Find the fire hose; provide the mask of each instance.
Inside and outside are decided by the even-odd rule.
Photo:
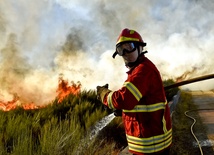
[[[188,84],[200,81],[207,80],[213,78],[214,78],[214,74],[208,74],[210,75],[206,75],[202,76],[187,80],[179,82],[176,83],[171,85],[167,86],[164,87],[165,90],[169,90],[169,89],[177,87]]]
[[[193,117],[187,114],[189,112],[193,110],[189,110],[184,113],[186,117],[187,117],[193,120],[193,122],[190,129],[191,131],[191,133],[196,141],[198,145],[200,152],[201,155],[203,155],[203,151],[199,141],[195,134],[194,133],[193,128],[196,122],[196,119]]]

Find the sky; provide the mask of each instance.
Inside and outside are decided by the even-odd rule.
[[[65,80],[82,83],[82,89],[96,89],[97,85],[109,84],[109,89],[116,90],[120,88],[126,78],[126,72],[127,70],[121,57],[112,58],[115,48],[116,40],[123,28],[133,29],[140,33],[143,39],[147,44],[146,49],[148,52],[147,57],[152,60],[159,70],[163,80],[168,79],[176,79],[180,77],[186,77],[181,80],[188,79],[214,73],[214,56],[213,52],[214,48],[214,1],[210,0],[167,0],[163,1],[153,0],[146,0],[142,1],[138,0],[119,0],[115,1],[111,0],[40,0],[36,1],[20,0],[0,0],[0,100],[13,100],[14,96],[20,98],[21,102],[34,102],[41,104],[51,101],[56,96],[59,76],[63,76]],[[187,85],[181,88],[193,90],[206,90],[213,89],[214,85],[214,80],[210,80]]]

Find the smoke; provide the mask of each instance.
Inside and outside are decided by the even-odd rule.
[[[160,1],[154,0],[136,1],[120,0],[116,1],[110,0],[104,0],[100,1],[96,0],[87,1],[83,0],[43,0],[39,1],[15,0],[1,1],[0,2],[0,95],[1,100],[11,100],[14,96],[18,96],[23,103],[28,102],[34,102],[38,104],[42,104],[51,100],[56,96],[56,91],[58,83],[58,75],[63,74],[65,79],[76,82],[80,81],[84,89],[95,89],[97,85],[102,85],[109,83],[110,89],[116,89],[120,88],[126,78],[126,69],[122,59],[118,56],[114,59],[111,57],[115,49],[115,43],[118,36],[122,29],[127,27],[138,31],[142,36],[144,41],[147,43],[148,57],[156,64],[164,80],[170,78],[183,80],[207,74],[212,74],[214,72],[213,65],[214,19],[214,2],[202,0],[190,0],[184,1],[174,0]],[[213,89],[214,80],[210,80],[202,85],[198,83],[185,86],[189,89],[197,89],[204,90]]]

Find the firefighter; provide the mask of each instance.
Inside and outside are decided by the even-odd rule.
[[[117,40],[116,46],[116,50],[112,57],[115,58],[116,54],[122,57],[126,65],[129,69],[127,72],[127,78],[124,82],[123,86],[119,90],[113,91],[108,89],[108,85],[101,86],[97,86],[97,96],[103,104],[111,109],[118,110],[118,109],[122,110],[122,117],[126,135],[129,151],[130,152],[135,155],[168,155],[170,151],[170,147],[172,143],[172,133],[170,113],[167,101],[165,95],[164,89],[161,77],[159,72],[155,65],[144,55],[148,51],[143,51],[146,44],[142,39],[141,35],[134,30],[129,29],[125,27],[120,34]]]

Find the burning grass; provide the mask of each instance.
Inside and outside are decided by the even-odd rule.
[[[88,133],[93,125],[98,121],[105,116],[111,112],[105,108],[96,98],[96,91],[81,91],[78,95],[70,94],[64,98],[61,102],[57,99],[52,103],[44,108],[31,110],[26,110],[20,107],[14,109],[6,112],[4,111],[0,111],[0,154],[21,154],[25,155],[34,154],[55,154],[60,155],[87,154],[95,154],[105,151],[100,148],[104,148],[109,151],[114,151],[117,144],[113,142],[113,139],[106,139],[106,135],[101,139],[95,137],[96,141],[88,141]],[[85,145],[86,143],[91,145]],[[111,143],[107,142],[111,141]]]
[[[63,75],[60,75],[59,78],[58,83],[58,87],[56,91],[58,93],[57,97],[58,103],[62,102],[62,100],[70,94],[77,95],[81,92],[81,84],[80,82],[74,83],[72,80],[71,83],[67,83],[69,82],[63,79]],[[13,110],[17,108],[22,108],[26,110],[33,109],[38,109],[43,108],[46,106],[44,105],[39,105],[41,106],[34,104],[36,103],[30,102],[32,103],[19,103],[21,102],[19,98],[20,98],[17,93],[13,93],[13,99],[11,101],[7,101],[0,99],[0,110],[7,111]],[[4,97],[4,95],[1,95],[0,93],[0,95]]]
[[[5,111],[0,111],[0,154],[17,154],[30,155],[28,154],[38,155],[42,154],[73,155],[79,154],[84,155],[98,155],[103,154],[116,155],[122,149],[127,146],[127,144],[121,117],[116,117],[106,126],[92,139],[90,139],[90,133],[93,126],[105,116],[113,112],[110,110],[105,108],[104,105],[97,100],[96,92],[93,90],[85,91],[87,90],[80,91],[81,85],[80,83],[77,84],[73,83],[70,87],[64,79],[59,79],[59,85],[58,92],[59,94],[56,99],[45,107],[33,108],[25,108],[22,106],[15,106],[13,109]]]

